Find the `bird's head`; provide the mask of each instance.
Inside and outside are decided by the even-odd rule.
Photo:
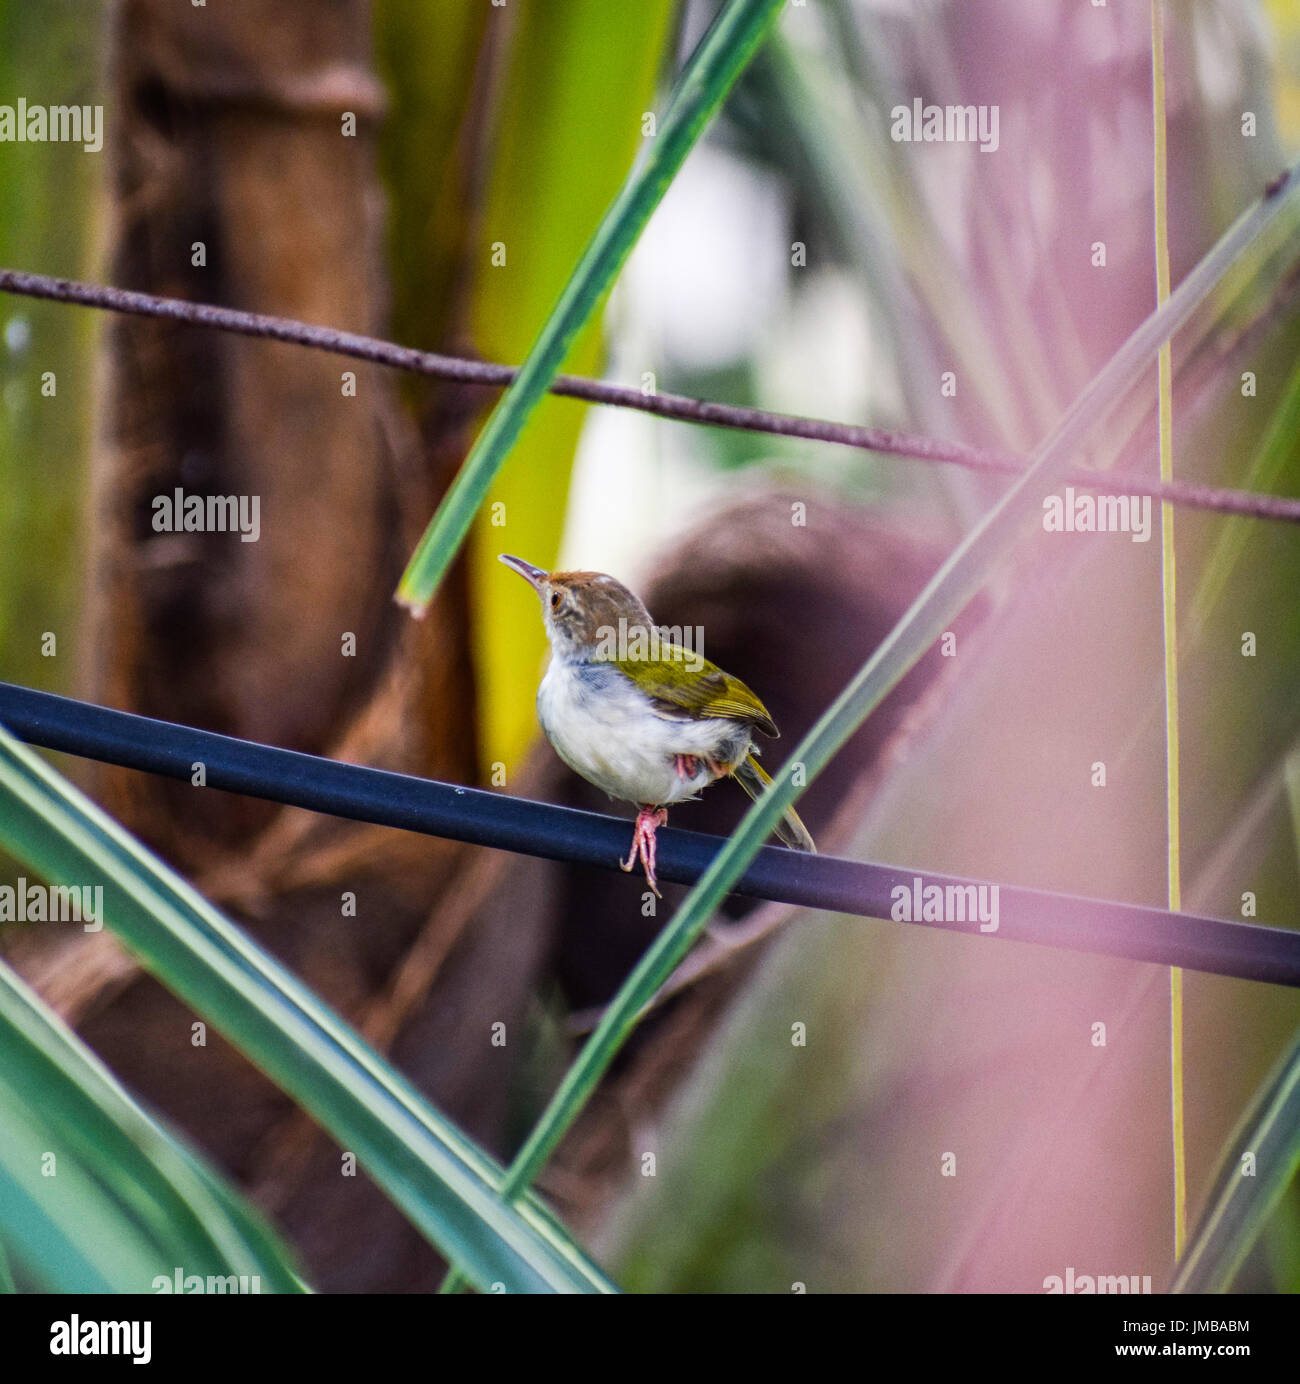
[[[557,657],[577,661],[585,661],[602,656],[602,650],[616,648],[622,628],[624,640],[634,628],[651,629],[651,617],[642,602],[622,584],[607,574],[583,571],[547,572],[517,557],[501,554],[499,560],[531,584],[540,596],[544,621],[553,652]]]

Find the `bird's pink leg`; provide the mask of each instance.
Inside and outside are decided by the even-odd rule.
[[[632,846],[626,861],[620,861],[620,868],[629,873],[639,858],[645,870],[647,881],[656,896],[662,897],[658,888],[655,871],[656,853],[656,841],[655,834],[657,827],[667,822],[667,809],[641,806],[637,816]]]
[[[675,758],[675,769],[678,775],[685,779],[691,779],[695,776],[697,765],[697,756],[688,754],[677,754]]]

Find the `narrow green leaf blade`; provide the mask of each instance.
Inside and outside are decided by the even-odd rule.
[[[1247,468],[1243,488],[1251,491],[1276,492],[1294,448],[1297,432],[1300,428],[1300,365],[1292,370],[1267,428]],[[1192,620],[1203,625],[1223,596],[1252,533],[1251,521],[1241,518],[1228,518],[1217,532],[1215,544],[1197,588],[1191,610]]]
[[[612,1291],[612,1285],[535,1202],[510,1207],[500,1193],[501,1170],[434,1110],[316,998],[185,883],[38,758],[0,728],[0,841],[55,883],[104,885],[104,918],[153,974],[209,1021],[319,1121],[344,1147],[354,1152],[376,1182],[434,1244],[467,1265],[475,1282],[484,1288],[499,1280],[509,1291]]]
[[[785,0],[729,0],[681,73],[643,161],[635,167],[605,214],[511,386],[502,396],[412,556],[398,589],[397,599],[419,614],[424,610],[460,547],[493,480],[527,420],[560,369],[573,342],[618,273],[688,153],[775,21]]]
[[[1290,1049],[1279,1061],[1230,1137],[1203,1215],[1176,1270],[1170,1290],[1177,1293],[1227,1292],[1244,1260],[1300,1168],[1300,1039],[1299,1035]],[[1254,1166],[1247,1172],[1246,1155],[1252,1156]]]
[[[33,1275],[53,1290],[145,1292],[160,1273],[170,1278],[177,1267],[187,1274],[256,1276],[265,1292],[303,1291],[304,1286],[289,1250],[255,1211],[180,1141],[137,1105],[104,1067],[9,968],[0,963],[0,1173],[8,1189],[0,1201],[0,1226]]]

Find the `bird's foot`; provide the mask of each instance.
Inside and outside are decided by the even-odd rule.
[[[626,861],[620,861],[620,869],[630,873],[639,858],[645,870],[646,879],[655,896],[662,897],[658,888],[655,871],[656,851],[656,841],[655,834],[657,827],[667,822],[667,809],[642,806],[639,810],[635,826],[633,843]]]
[[[675,770],[679,777],[688,780],[695,779],[699,764],[703,763],[714,780],[729,775],[735,770],[733,765],[715,760],[710,757],[691,754],[679,754],[674,757]]]

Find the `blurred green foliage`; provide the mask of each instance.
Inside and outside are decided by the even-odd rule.
[[[677,5],[671,0],[615,7],[602,0],[572,0],[560,7],[530,0],[495,10],[452,7],[436,16],[403,0],[382,0],[377,9],[380,50],[395,104],[383,141],[393,197],[395,321],[411,344],[433,345],[432,327],[450,327],[484,359],[514,364],[522,361],[643,141],[642,118],[651,111]],[[484,764],[513,762],[536,731],[532,695],[544,646],[542,626],[495,559],[505,549],[548,567],[557,555],[574,452],[586,410],[575,402],[549,398],[535,411],[491,493],[486,513],[501,505],[504,524],[485,520],[469,547],[481,755]],[[601,326],[593,320],[571,352],[566,368],[576,373],[599,373]],[[474,74],[480,83],[475,100],[457,107],[448,97],[464,95]]]
[[[0,298],[0,678],[57,690],[72,690],[76,668],[76,618],[85,544],[81,528],[87,482],[95,315],[56,304],[5,297]],[[99,192],[108,154],[86,152],[79,144],[0,144],[0,265],[69,277],[91,277]],[[103,104],[99,63],[103,53],[101,0],[49,0],[39,6],[8,0],[0,5],[0,100],[13,105],[21,95],[34,104]],[[44,656],[41,642],[48,631],[56,637],[57,656]],[[55,396],[42,397],[42,376],[53,373]]]

